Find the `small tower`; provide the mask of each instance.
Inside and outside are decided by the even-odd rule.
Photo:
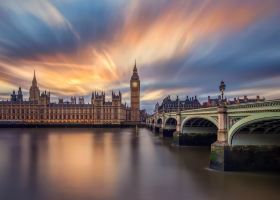
[[[84,101],[84,97],[79,97],[79,104],[85,104]]]
[[[34,69],[34,74],[32,82],[32,86],[30,87],[29,94],[30,95],[29,99],[30,101],[39,102],[40,98],[40,91],[38,85],[37,87],[37,83],[35,71]]]
[[[76,104],[76,97],[74,96],[72,97],[71,98],[71,104]]]
[[[121,108],[122,104],[121,101],[122,99],[120,90],[118,93],[116,93],[112,91],[112,116],[111,114],[112,119],[114,119],[117,124],[119,119],[120,121],[121,117]]]
[[[17,97],[17,101],[18,101],[22,102],[23,100],[23,96],[22,91],[20,86],[19,88]]]
[[[116,94],[116,93],[112,91],[112,105],[115,106],[121,106],[121,101],[122,99],[121,94],[120,90],[118,94]]]
[[[130,82],[131,100],[131,121],[135,122],[139,122],[140,120],[140,81],[139,76],[137,70],[136,63],[136,59],[135,61],[135,66],[134,64],[133,74],[131,77]]]
[[[15,90],[13,90],[13,93],[11,95],[11,100],[12,102],[16,102],[17,100],[17,96],[15,92]]]
[[[96,106],[103,106],[105,103],[105,92],[102,91],[99,95],[99,92],[94,92],[93,91],[92,96],[91,100],[93,105]]]

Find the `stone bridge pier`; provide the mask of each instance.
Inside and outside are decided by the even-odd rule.
[[[156,123],[154,119],[155,118],[152,118],[146,121],[146,123],[148,128],[153,132],[155,132]]]
[[[238,126],[238,124],[230,128],[229,123],[230,120],[226,106],[220,106],[218,109],[218,126],[217,141],[211,145],[210,164],[210,168],[223,171],[245,171],[268,170],[280,170],[280,139],[279,135],[280,125],[280,116],[272,117],[276,115],[272,113],[268,114],[269,118],[265,119],[254,120],[244,124],[236,130],[232,129]],[[233,133],[240,136],[248,135],[244,138],[248,137],[251,138],[247,141],[243,139],[240,143],[236,142],[236,145],[233,145]],[[272,129],[274,133],[268,133]],[[264,133],[266,132],[265,128],[268,128],[267,133]],[[258,117],[250,117],[254,119]],[[256,121],[262,122],[260,124]]]
[[[158,118],[156,121],[154,128],[154,132],[158,134],[159,132],[160,134],[160,129],[162,128],[162,124],[163,124],[162,118]]]

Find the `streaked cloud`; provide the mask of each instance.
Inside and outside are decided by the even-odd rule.
[[[0,0],[0,80],[2,97],[7,97],[9,91],[21,85],[26,93],[30,86],[33,69],[36,69],[39,83],[42,89],[51,90],[54,96],[89,95],[94,90],[121,90],[124,94],[124,101],[129,102],[129,80],[135,58],[137,60],[142,86],[142,101],[143,107],[151,110],[153,104],[169,94],[176,96],[197,95],[203,100],[208,94],[217,95],[217,87],[220,80],[224,79],[228,86],[228,97],[259,94],[268,98],[276,98],[280,96],[277,92],[273,92],[278,86],[280,74],[280,45],[278,20],[280,16],[280,2],[276,0],[269,0],[264,3],[259,0],[233,1],[193,0],[176,0],[172,1],[162,0],[136,0],[132,1],[120,0],[106,0],[100,1],[80,0]]]

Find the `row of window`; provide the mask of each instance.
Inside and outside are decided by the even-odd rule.
[[[29,114],[35,113],[42,112],[46,111],[42,109],[41,110],[39,109],[2,109],[4,110],[0,110],[0,113],[7,114],[11,114],[9,113],[16,114],[23,113],[23,114],[27,113],[25,114],[31,113]],[[47,114],[48,113],[53,114],[67,113],[71,114],[82,113],[86,113],[91,114],[89,113],[94,113],[94,110],[46,110]],[[118,112],[117,108],[116,110],[105,109],[102,111],[106,114],[116,113]],[[96,112],[101,112],[101,110],[96,110]]]
[[[193,108],[200,107],[200,105],[196,104],[192,104],[194,105],[188,105],[180,106],[178,107],[181,108]],[[179,106],[176,105],[170,104],[166,104],[168,105],[163,105],[164,108],[176,108]]]
[[[9,115],[3,114],[1,115],[0,116],[0,120],[27,120],[40,119],[44,119],[44,116],[42,115]],[[49,119],[55,119],[59,120],[68,119],[78,120],[89,119],[94,119],[94,115],[69,115],[63,114],[65,115],[60,114],[58,115],[50,115],[46,117]],[[113,116],[111,115],[104,115],[102,120],[111,119],[118,119],[118,115],[117,114]],[[101,115],[97,113],[96,118],[97,119],[101,120]]]

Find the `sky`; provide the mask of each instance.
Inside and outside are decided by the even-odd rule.
[[[10,0],[0,0],[0,95],[1,99],[9,98],[10,93],[21,85],[26,99],[30,88],[34,68],[40,89],[51,91],[52,98],[62,97],[66,99],[72,96],[84,96],[89,99],[92,91],[106,91],[109,97],[112,90],[123,92],[123,102],[129,103],[129,82],[135,60],[136,60],[141,83],[141,108],[151,111],[157,101],[161,102],[166,95],[183,97],[196,95],[203,102],[208,96],[215,97],[219,94],[218,88],[220,81],[224,80],[227,86],[225,94],[228,98],[247,96],[252,97],[258,95],[263,96],[267,99],[280,98],[280,91],[279,87],[280,79],[280,0],[152,0]]]

